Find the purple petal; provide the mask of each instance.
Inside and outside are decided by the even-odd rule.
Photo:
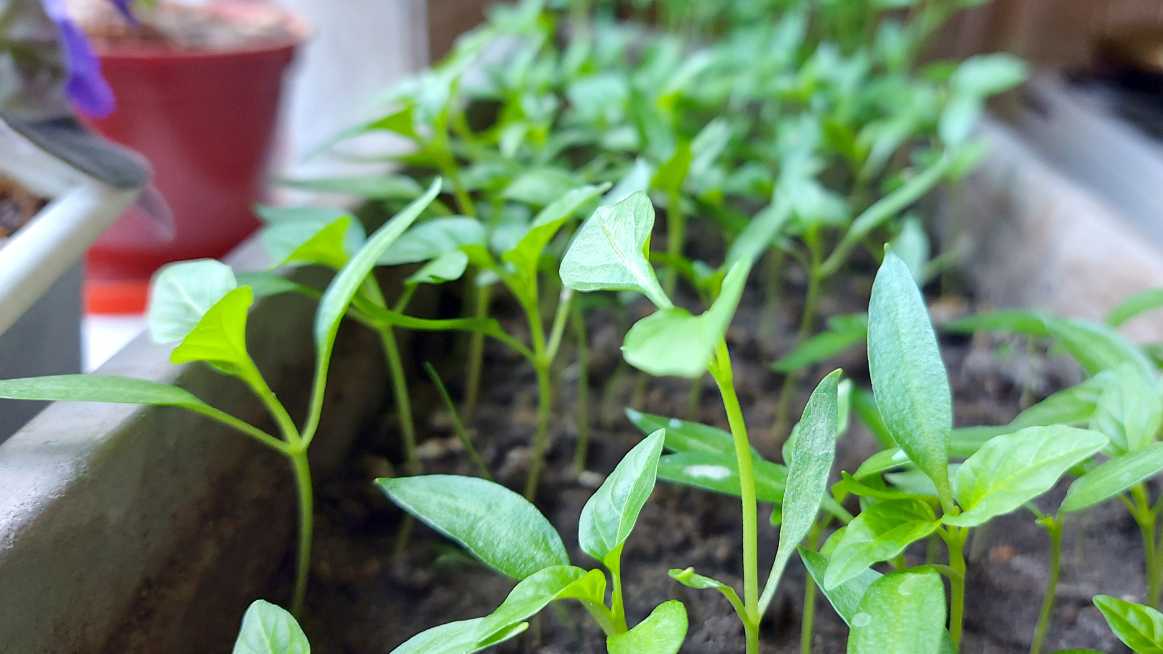
[[[111,89],[101,73],[100,63],[82,32],[68,17],[64,0],[41,0],[46,13],[57,26],[69,72],[69,77],[66,83],[66,91],[73,103],[80,112],[90,117],[99,118],[109,115],[114,109],[114,97]]]
[[[132,7],[134,0],[110,0],[110,1],[121,15],[130,23],[136,26],[138,23],[137,19],[132,10]]]

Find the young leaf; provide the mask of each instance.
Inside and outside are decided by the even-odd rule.
[[[1102,614],[1111,630],[1123,643],[1137,654],[1152,654],[1163,651],[1163,614],[1150,607],[1105,595],[1096,595],[1092,601]]]
[[[665,455],[660,460],[658,477],[666,481],[691,486],[714,492],[738,497],[740,493],[740,483],[737,470],[737,461],[733,454],[700,452],[691,451]],[[784,495],[788,470],[783,466],[757,457],[753,462],[756,481],[757,501],[771,503],[782,503]]]
[[[170,361],[176,364],[204,361],[228,374],[244,376],[253,374],[254,365],[248,353],[246,343],[246,328],[248,311],[253,302],[253,290],[248,286],[241,286],[229,292],[207,310],[200,321],[171,352]]]
[[[870,568],[866,569],[851,579],[831,589],[824,587],[824,581],[829,562],[828,558],[822,554],[800,547],[798,551],[812,582],[816,584],[837,613],[848,626],[852,627],[852,619],[857,613],[862,599],[871,585],[883,575]]]
[[[925,279],[925,268],[928,263],[930,254],[930,243],[919,219],[915,216],[909,216],[904,220],[900,231],[891,243],[891,248],[907,265],[918,285],[922,285]]]
[[[450,475],[428,475],[414,477],[377,479],[376,482],[393,502],[439,532],[461,544],[485,564],[505,575],[520,580],[550,566],[569,565],[569,559],[561,538],[542,514],[524,498],[500,485],[483,479]]]
[[[616,204],[599,208],[579,229],[561,261],[560,274],[563,284],[568,288],[582,292],[603,290],[620,291],[635,291],[643,294],[662,310],[673,306],[661,287],[647,258],[649,240],[654,221],[654,210],[645,193],[635,193]]]
[[[776,361],[772,365],[773,370],[785,374],[803,369],[810,365],[824,361],[850,348],[865,342],[867,337],[867,317],[864,313],[833,317],[829,320],[827,329],[797,344],[793,350]]]
[[[422,194],[422,188],[412,178],[401,175],[381,174],[370,174],[345,177],[332,177],[305,179],[284,179],[278,181],[279,185],[305,190],[327,193],[333,193],[357,196],[368,199],[413,200]]]
[[[244,615],[240,631],[234,645],[233,654],[310,654],[311,649],[308,640],[292,614],[278,606],[263,600],[256,600],[248,608]]]
[[[583,507],[579,522],[579,544],[582,550],[608,567],[617,566],[615,558],[620,554],[622,546],[631,533],[641,511],[654,489],[664,438],[664,432],[660,429],[635,446],[622,460]]]
[[[319,222],[307,220],[285,220],[267,226],[260,233],[260,238],[266,251],[277,267],[296,265],[321,265],[336,269],[341,268],[346,262],[350,252],[354,252],[362,244],[364,237],[363,231],[350,216],[340,215],[326,222]]]
[[[543,250],[566,222],[579,210],[596,199],[609,185],[595,186],[591,185],[571,189],[540,211],[530,225],[528,230],[512,248],[504,253],[502,258],[513,265],[520,273],[528,277],[536,274]]]
[[[749,269],[745,263],[736,263],[723,280],[720,294],[709,309],[697,317],[680,308],[663,309],[635,323],[626,335],[622,349],[625,360],[637,368],[655,376],[673,376],[696,378],[704,374],[718,344],[724,337],[742,295]]]
[[[744,261],[753,264],[776,240],[792,216],[792,204],[781,195],[776,201],[764,208],[745,224],[743,229],[733,240],[727,254],[726,262],[728,266],[740,261]]]
[[[1106,446],[1108,438],[1097,432],[1059,425],[1046,427],[1030,427],[1011,434],[995,437],[961,465],[956,474],[956,497],[963,510],[960,514],[942,516],[945,523],[962,527],[973,527],[1010,512],[1049,490],[1067,470],[1088,458]]]
[[[430,284],[437,285],[456,280],[463,276],[468,264],[468,257],[463,251],[455,250],[438,256],[428,262],[405,280],[405,285]]]
[[[688,629],[688,617],[684,605],[679,600],[670,600],[657,606],[648,617],[625,633],[612,635],[607,638],[607,650],[609,654],[677,654],[681,648]]]
[[[459,216],[451,216],[428,220],[414,226],[402,234],[379,258],[379,265],[395,265],[427,261],[469,245],[483,245],[486,241],[485,227],[477,219]]]
[[[779,533],[779,544],[761,606],[765,607],[774,593],[787,562],[815,522],[822,499],[827,492],[827,482],[834,459],[838,425],[837,389],[841,371],[836,369],[819,383],[807,402],[798,426],[798,434],[792,449],[786,488],[782,505],[783,519]]]
[[[1076,512],[1098,504],[1120,494],[1136,484],[1151,478],[1163,471],[1163,443],[1156,442],[1143,449],[1115,457],[1088,471],[1073,482],[1069,488],[1060,508],[1061,512]]]
[[[485,618],[481,626],[481,639],[485,639],[494,634],[504,631],[538,613],[552,601],[572,599],[598,604],[604,603],[606,583],[605,577],[599,569],[587,571],[569,565],[544,568],[519,582],[498,608]]]
[[[1087,372],[1093,375],[1105,370],[1114,369],[1127,364],[1134,366],[1147,378],[1154,378],[1157,374],[1156,369],[1142,350],[1109,326],[1082,320],[1060,319],[1048,319],[1047,327],[1058,344],[1071,354]]]
[[[935,532],[940,523],[930,505],[920,500],[880,501],[867,507],[848,525],[830,558],[824,585],[825,589],[833,589],[859,575],[872,564],[890,559],[900,554],[911,543],[926,537]]]
[[[528,623],[520,623],[487,638],[486,643],[482,644],[485,618],[476,618],[436,626],[418,634],[392,650],[389,654],[469,654],[486,649],[517,636],[527,630]]]
[[[167,406],[178,407],[196,411],[211,410],[210,406],[186,390],[175,386],[133,378],[93,374],[74,374],[0,380],[0,398],[19,400],[70,401]]]
[[[934,654],[941,652],[945,635],[946,606],[944,585],[935,571],[927,570],[922,572],[908,571],[896,572],[882,577],[871,584],[860,603],[859,610],[852,618],[847,650],[849,654],[882,654],[886,652],[897,654]]]
[[[237,287],[235,276],[229,267],[211,258],[167,264],[156,273],[151,284],[151,295],[147,318],[151,338],[158,343],[170,343],[180,341],[197,326],[206,312],[225,295]]]
[[[1095,408],[1090,424],[1091,428],[1100,431],[1109,437],[1114,450],[1121,453],[1141,450],[1154,441],[1163,421],[1163,396],[1156,375],[1144,375],[1135,365],[1125,364],[1107,373],[1108,377]]]
[[[890,250],[875,278],[869,307],[868,354],[870,373],[876,404],[896,443],[906,452],[913,463],[933,480],[943,505],[951,506],[951,491],[947,471],[948,441],[952,427],[952,398],[946,373],[924,301],[905,263]]]
[[[665,429],[665,449],[676,452],[689,452],[717,454],[727,454],[733,456],[733,439],[729,432],[718,428],[698,423],[641,412],[628,408],[625,413],[631,423],[646,435],[660,429]]]
[[[697,590],[717,590],[725,597],[742,619],[748,614],[743,604],[734,588],[718,580],[699,574],[691,566],[684,569],[670,569],[667,574],[673,579],[685,587]]]
[[[1163,289],[1154,288],[1132,295],[1111,310],[1106,319],[1107,324],[1113,327],[1118,327],[1146,312],[1163,307]]]

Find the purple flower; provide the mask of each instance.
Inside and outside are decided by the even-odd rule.
[[[66,92],[79,112],[91,117],[98,118],[107,116],[113,111],[115,104],[112,90],[102,75],[100,64],[83,33],[69,17],[65,0],[41,0],[45,13],[57,27],[64,52],[69,75],[66,85]],[[130,9],[133,0],[110,0],[117,10],[130,21],[137,23]]]

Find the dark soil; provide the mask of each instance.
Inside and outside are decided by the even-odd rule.
[[[0,177],[0,246],[4,239],[12,235],[20,229],[46,204],[45,200],[34,195],[12,180]]]
[[[399,461],[392,423],[369,429],[345,476],[321,484],[317,513],[317,550],[305,627],[316,651],[325,654],[383,653],[427,627],[486,614],[505,597],[513,582],[492,574],[428,528],[417,526],[400,558],[391,554],[405,518],[371,485],[372,478],[392,473],[389,461]],[[683,600],[691,617],[684,653],[742,652],[743,633],[731,609],[718,593],[684,589],[667,577],[668,568],[690,566],[740,587],[739,501],[660,482],[624,552],[628,616],[632,624],[669,597]],[[617,348],[625,329],[612,315],[600,311],[590,314],[592,444],[586,473],[573,471],[577,368],[560,369],[554,443],[537,504],[561,532],[576,565],[596,567],[577,547],[576,524],[582,506],[603,477],[641,436],[621,415],[641,378],[621,364]],[[1046,577],[1047,539],[1028,513],[1015,513],[976,533],[970,547],[970,576],[964,653],[1010,653],[1027,652]],[[1063,647],[1093,647],[1107,652],[1122,651],[1089,601],[1095,593],[1142,595],[1141,553],[1137,532],[1121,506],[1107,505],[1068,526],[1062,583],[1047,652]],[[1020,342],[945,337],[942,347],[954,390],[958,425],[1006,422],[1024,406],[1078,379],[1072,365]],[[532,372],[518,359],[491,343],[488,350],[482,400],[471,427],[494,476],[514,489],[522,486],[536,402]],[[729,334],[739,393],[755,439],[763,448],[781,381],[766,365],[790,347],[800,290],[793,279],[785,285],[787,311],[771,316],[758,309],[762,298],[747,296]],[[554,606],[533,622],[530,632],[500,649],[506,652],[605,652],[601,632],[577,606]],[[415,388],[426,471],[475,474],[452,436],[448,414],[434,403],[431,388]],[[793,563],[767,617],[762,636],[766,652],[798,652],[804,572]],[[680,380],[655,380],[647,385],[640,410],[726,425],[718,398],[708,381],[694,416],[688,410],[689,384]],[[818,603],[813,652],[844,652],[846,629],[822,598]],[[863,311],[871,275],[829,288],[824,314]],[[837,469],[853,470],[876,447],[873,439],[856,420],[839,451]],[[444,352],[448,337],[419,337],[409,357],[444,362],[449,381],[463,376]],[[867,385],[867,365],[862,347],[834,361],[859,383]],[[969,303],[956,293],[934,294],[933,313],[949,317],[965,312]],[[761,526],[761,570],[766,571],[775,548],[775,530]],[[792,412],[798,414],[810,385],[826,371],[822,366],[806,375]],[[566,348],[560,360],[572,363],[574,353]]]

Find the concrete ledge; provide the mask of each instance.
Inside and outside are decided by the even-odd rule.
[[[0,607],[0,650],[22,654],[127,651],[204,652],[223,636],[204,631],[233,622],[280,563],[291,533],[294,509],[291,477],[280,457],[206,419],[176,409],[56,402],[0,447]],[[323,426],[312,452],[316,474],[324,473],[341,458],[369,415],[382,406],[384,376],[375,339],[363,329],[345,326],[332,366]],[[249,341],[253,355],[274,389],[291,409],[305,405],[315,360],[309,331],[315,303],[292,296],[266,299],[251,313]],[[140,336],[100,371],[179,384],[214,405],[257,424],[267,424],[262,408],[240,385],[201,366],[174,367],[167,362],[167,351]],[[231,261],[242,268],[260,267],[261,259],[252,243]]]

